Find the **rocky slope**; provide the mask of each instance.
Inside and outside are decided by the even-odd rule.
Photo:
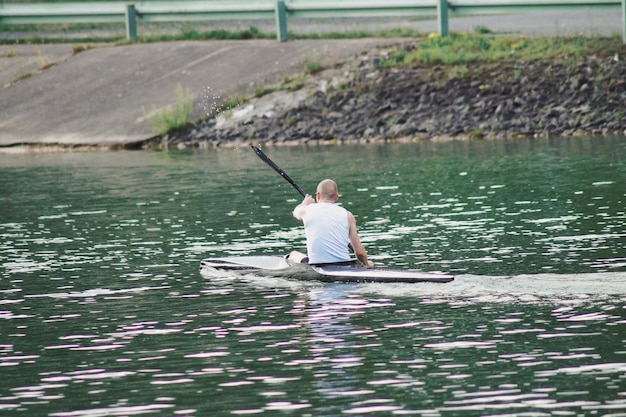
[[[225,146],[246,143],[267,143],[280,144],[397,141],[537,136],[600,135],[626,135],[626,56],[570,58],[532,62],[503,62],[484,64],[477,63],[460,66],[429,66],[405,68],[388,68],[378,65],[389,51],[382,50],[373,52],[341,67],[325,71],[309,78],[302,89],[295,91],[281,91],[256,99],[218,116],[201,122],[188,130],[166,138],[170,146],[187,147]]]

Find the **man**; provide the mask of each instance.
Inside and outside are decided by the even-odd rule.
[[[316,197],[317,203],[310,195],[306,195],[302,202],[294,209],[293,214],[296,219],[303,221],[307,240],[307,251],[310,264],[320,264],[350,262],[350,256],[348,243],[350,243],[358,260],[367,267],[373,267],[373,263],[368,260],[366,251],[361,242],[357,232],[357,227],[355,218],[348,210],[335,204],[339,197],[336,183],[329,179],[324,179],[317,187]]]

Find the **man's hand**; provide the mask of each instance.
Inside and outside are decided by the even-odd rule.
[[[314,198],[311,195],[307,194],[304,198],[302,202],[302,204],[306,206],[307,205],[312,204],[316,202]]]

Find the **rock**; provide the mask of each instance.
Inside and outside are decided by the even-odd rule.
[[[187,132],[181,132],[169,139],[169,143],[192,143],[198,146],[238,144],[244,141],[285,143],[335,140],[339,142],[392,140],[481,137],[572,135],[588,134],[623,135],[626,127],[626,61],[603,60],[595,57],[585,57],[575,61],[501,62],[490,64],[468,64],[463,75],[445,76],[446,66],[393,69],[370,65],[374,58],[344,67],[327,75],[327,79],[313,79],[298,92],[276,92],[243,105],[228,118],[204,120]]]

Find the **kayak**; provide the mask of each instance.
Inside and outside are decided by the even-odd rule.
[[[261,276],[327,282],[348,282],[352,283],[367,282],[394,283],[405,283],[428,282],[446,283],[454,280],[453,276],[437,272],[425,272],[417,270],[400,270],[376,267],[372,268],[366,268],[355,263],[351,263],[316,265],[292,262],[286,256],[243,256],[237,257],[206,258],[201,261],[200,270],[208,273],[216,271],[229,271],[243,275],[250,274]]]

